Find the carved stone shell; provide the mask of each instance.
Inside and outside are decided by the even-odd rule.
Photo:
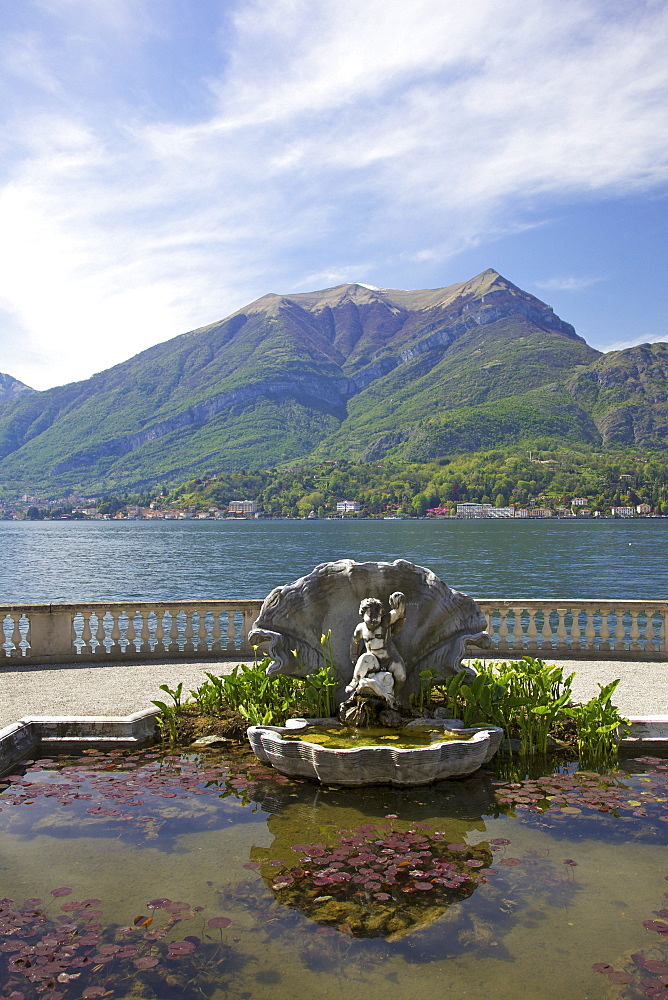
[[[303,677],[325,666],[321,637],[331,631],[331,648],[337,685],[335,695],[338,704],[344,697],[344,687],[352,678],[353,666],[350,656],[350,639],[360,619],[358,611],[361,599],[376,596],[387,608],[389,596],[398,590],[406,596],[406,622],[394,642],[406,665],[407,679],[401,693],[401,700],[407,705],[411,693],[419,691],[419,672],[430,668],[438,681],[459,671],[467,640],[487,644],[486,619],[473,599],[449,587],[429,570],[406,561],[357,563],[350,558],[321,564],[310,573],[290,584],[274,589],[265,600],[249,637],[254,644],[269,640],[272,661],[266,673]]]

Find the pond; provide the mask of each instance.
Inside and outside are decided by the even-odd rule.
[[[282,777],[242,750],[166,754],[86,751],[79,757],[43,757],[0,780],[0,997],[13,1000],[97,998],[334,997],[368,1000],[422,996],[580,998],[651,997],[668,1000],[668,763],[656,757],[636,757],[604,775],[567,765],[541,768],[519,781],[506,761],[466,779],[417,788],[334,789]]]

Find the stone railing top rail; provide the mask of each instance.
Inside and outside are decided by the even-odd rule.
[[[97,609],[112,610],[117,609],[121,610],[131,608],[137,610],[146,608],[152,611],[161,609],[209,607],[232,608],[239,609],[248,607],[259,608],[262,603],[262,599],[201,599],[179,600],[151,600],[139,601],[135,599],[124,601],[57,602],[43,603],[0,604],[0,615],[5,614],[39,612],[53,613],[59,611],[72,611],[77,614],[89,609],[93,611]]]
[[[598,608],[631,607],[641,609],[647,607],[659,610],[668,609],[668,599],[646,599],[648,600],[618,598],[614,599],[571,598],[477,598],[477,603],[482,607],[548,607],[552,608],[561,607],[589,607]]]

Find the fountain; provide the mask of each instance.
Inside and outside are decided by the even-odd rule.
[[[284,774],[311,778],[326,784],[354,786],[376,784],[417,785],[472,773],[495,754],[503,736],[502,730],[492,726],[463,727],[457,720],[424,718],[410,706],[422,687],[421,673],[428,669],[436,683],[464,669],[473,675],[472,668],[461,665],[468,643],[487,646],[486,619],[473,599],[448,587],[427,569],[406,561],[357,563],[348,559],[319,565],[309,574],[268,594],[248,638],[253,643],[268,642],[271,661],[266,674],[305,677],[328,665],[334,677],[337,717],[326,719],[289,719],[284,726],[249,726],[248,736],[256,757]]]

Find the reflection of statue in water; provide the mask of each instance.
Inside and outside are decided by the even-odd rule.
[[[363,616],[363,621],[355,628],[350,647],[350,658],[355,665],[352,680],[346,687],[347,705],[362,696],[382,699],[389,708],[396,708],[396,696],[406,680],[406,669],[404,661],[395,646],[392,637],[399,633],[405,622],[405,595],[400,592],[394,592],[389,599],[390,612],[385,612],[381,601],[375,598],[364,598],[359,607],[359,614]],[[358,656],[360,643],[364,643],[364,651]]]

